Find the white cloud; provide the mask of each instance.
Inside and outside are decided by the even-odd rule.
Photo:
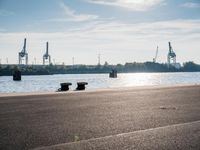
[[[167,41],[171,41],[174,49],[177,54],[177,60],[182,62],[191,60],[200,63],[199,57],[200,53],[199,51],[200,31],[200,20],[176,20],[172,21],[164,21],[148,23],[142,23],[128,24],[117,22],[99,22],[92,24],[90,24],[86,27],[63,32],[45,33],[0,33],[0,56],[3,57],[9,56],[9,60],[15,60],[14,63],[17,63],[17,54],[21,49],[23,42],[23,38],[27,36],[27,46],[31,62],[35,56],[38,61],[42,62],[42,56],[45,50],[45,42],[49,40],[50,46],[50,53],[57,61],[66,63],[67,64],[71,64],[71,58],[75,56],[76,63],[91,64],[97,64],[97,55],[99,52],[103,55],[102,59],[114,64],[119,63],[138,61],[144,61],[151,60],[155,52],[156,45],[159,45],[159,61],[165,62],[168,49]]]
[[[87,0],[87,1],[92,3],[104,5],[117,6],[126,8],[130,10],[137,11],[146,11],[156,6],[166,4],[162,2],[166,1],[164,0]]]
[[[199,3],[188,2],[183,4],[180,6],[187,8],[200,8],[200,3]]]
[[[91,38],[96,38],[100,37],[111,41],[115,39],[121,40],[125,39],[126,40],[132,40],[132,38],[139,40],[143,40],[150,37],[157,38],[165,40],[170,39],[187,39],[190,37],[198,35],[199,39],[200,37],[200,20],[175,20],[173,21],[167,21],[151,22],[139,23],[129,24],[117,22],[102,22],[89,27],[90,28],[86,28],[83,30],[76,30],[76,34],[77,33],[81,32],[82,36],[91,35]]]
[[[68,21],[80,22],[94,20],[98,18],[98,16],[97,15],[85,14],[79,14],[74,10],[73,10],[67,6],[67,5],[62,2],[60,3],[59,4],[61,8],[62,9],[63,9],[65,17],[63,18],[61,18],[51,19],[51,21],[61,22]]]
[[[14,15],[14,12],[9,11],[4,9],[0,9],[0,16],[9,16]]]

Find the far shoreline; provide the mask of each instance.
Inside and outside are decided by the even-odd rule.
[[[119,73],[153,73],[184,72],[199,72],[200,70],[200,64],[197,64],[191,61],[183,63],[183,66],[179,63],[174,64],[158,63],[147,61],[145,62],[127,62],[124,64],[117,64],[115,65],[106,63],[102,65],[101,64],[95,65],[78,64],[74,65],[57,65],[53,64],[45,65],[38,64],[33,65],[27,64],[29,65],[6,64],[0,64],[0,76],[7,75],[12,75],[15,70],[20,70],[22,75],[43,75],[64,74],[94,74],[109,73],[113,70],[115,70]]]
[[[89,74],[87,75],[100,74],[109,74],[109,72],[104,73],[100,72],[101,73],[65,73],[61,74],[63,73],[53,74],[22,74],[22,76],[44,76],[59,75],[83,75],[81,74],[85,75]],[[156,73],[160,74],[171,73],[171,74],[176,73],[200,73],[200,71],[177,71],[175,72],[118,72],[118,74],[135,74],[133,73],[140,74],[147,73],[152,74]],[[11,77],[14,75],[0,75],[0,77]]]

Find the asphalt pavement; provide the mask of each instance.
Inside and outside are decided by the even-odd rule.
[[[134,149],[200,149],[200,86],[184,86],[160,88],[139,88],[89,92],[75,92],[56,94],[10,96],[0,97],[0,149],[5,150],[44,149]]]

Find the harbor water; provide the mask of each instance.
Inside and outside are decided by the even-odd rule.
[[[13,81],[12,76],[0,76],[0,93],[10,93],[31,92],[35,92],[56,91],[60,87],[60,83],[67,82],[73,83],[69,90],[73,90],[77,87],[77,82],[88,82],[87,88],[86,90],[106,89],[109,88],[118,88],[140,86],[148,86],[155,85],[153,86],[159,85],[164,86],[177,85],[196,84],[200,84],[200,72],[185,72],[183,73],[126,73],[118,74],[118,78],[109,78],[109,74],[76,74],[54,75],[31,76],[22,76],[22,81]]]

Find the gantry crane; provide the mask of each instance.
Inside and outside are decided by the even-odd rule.
[[[156,63],[158,55],[158,45],[157,47],[155,57],[153,58],[153,62]]]
[[[51,64],[51,56],[49,55],[48,46],[48,42],[46,42],[46,52],[43,56],[43,65],[47,64],[45,63],[48,62],[48,64]]]
[[[25,59],[25,63],[27,66],[28,62],[28,54],[26,48],[26,37],[24,40],[24,44],[23,48],[21,52],[20,51],[18,55],[19,59],[19,64],[22,64],[23,62],[24,57]]]
[[[168,62],[168,66],[169,65],[171,64],[171,59],[172,61],[172,63],[175,64],[176,64],[176,55],[172,48],[170,41],[169,44],[169,50],[167,58]]]

